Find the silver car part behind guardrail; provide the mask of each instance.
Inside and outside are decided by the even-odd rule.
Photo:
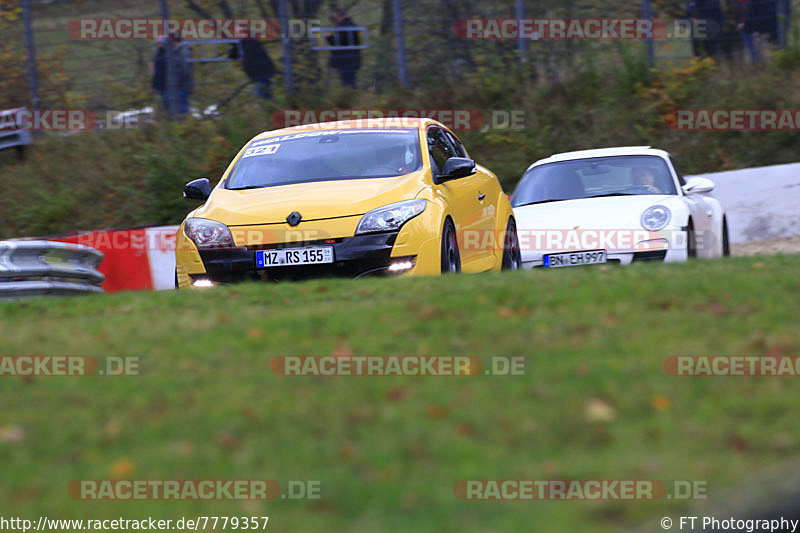
[[[96,269],[104,257],[102,252],[83,245],[39,240],[0,241],[0,299],[16,298],[43,295],[60,295],[104,292],[99,286],[106,277]]]

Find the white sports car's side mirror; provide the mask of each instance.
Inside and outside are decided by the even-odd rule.
[[[707,178],[698,177],[688,178],[686,184],[682,188],[686,194],[705,193],[713,191],[715,186],[714,182]]]

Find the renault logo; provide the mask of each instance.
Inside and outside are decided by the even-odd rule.
[[[302,218],[302,217],[299,212],[295,211],[288,215],[286,219],[287,223],[291,226],[295,226],[299,224]]]

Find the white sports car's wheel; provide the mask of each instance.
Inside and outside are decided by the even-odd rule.
[[[722,256],[725,257],[730,256],[730,248],[728,232],[727,219],[723,215],[722,228]]]
[[[692,221],[690,220],[688,224],[687,233],[687,259],[693,259],[697,258],[697,246],[696,235]]]

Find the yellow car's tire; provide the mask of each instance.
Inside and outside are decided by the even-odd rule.
[[[515,222],[513,218],[509,218],[506,231],[504,237],[504,244],[502,262],[502,270],[518,270],[521,265],[521,253]]]
[[[441,270],[443,274],[448,273],[459,273],[461,270],[461,265],[460,256],[456,234],[452,221],[448,218],[445,222],[442,235],[441,264]]]

